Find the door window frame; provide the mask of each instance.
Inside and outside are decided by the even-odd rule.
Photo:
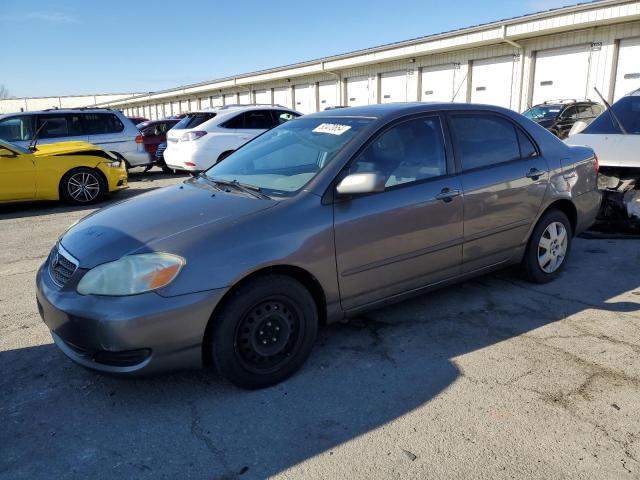
[[[403,123],[415,120],[437,117],[440,123],[442,134],[443,148],[445,156],[446,173],[443,175],[429,177],[410,182],[402,183],[386,187],[384,191],[357,195],[356,198],[366,197],[373,195],[377,195],[403,188],[408,188],[430,182],[439,180],[456,175],[452,146],[447,124],[442,111],[435,111],[431,112],[425,112],[404,116],[393,120],[382,126],[369,136],[369,137],[351,157],[336,176],[323,197],[324,199],[328,192],[333,197],[333,203],[341,201],[340,197],[335,195],[335,190],[340,181],[349,174],[350,169],[353,164],[368,147],[382,135],[393,128]]]
[[[451,138],[452,149],[455,163],[456,173],[459,174],[478,171],[525,160],[537,158],[541,156],[541,151],[537,143],[525,128],[509,117],[500,113],[488,110],[452,110],[446,112],[445,116]],[[508,122],[515,128],[515,134],[520,154],[519,158],[468,169],[463,169],[461,153],[457,144],[453,130],[449,124],[451,117],[460,115],[467,116],[493,116]],[[517,132],[518,130],[530,141],[536,151],[536,155],[529,157],[523,157],[522,146]]]

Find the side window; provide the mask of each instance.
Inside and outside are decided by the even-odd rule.
[[[33,126],[33,121],[34,117],[31,115],[19,116],[11,117],[0,120],[0,139],[12,142],[19,141],[28,141],[32,139],[34,133]]]
[[[273,121],[269,110],[264,110],[262,111],[250,111],[245,113],[244,128],[247,129],[269,129],[273,127]]]
[[[120,132],[124,130],[124,126],[120,120],[115,115],[106,113],[88,113],[84,115],[85,130],[88,135],[94,135],[116,133]]]
[[[524,132],[520,129],[516,127],[520,149],[521,157],[523,159],[536,157],[538,154],[537,150],[531,141]]]
[[[36,131],[40,130],[39,138],[45,139],[67,137],[82,135],[82,128],[80,118],[78,115],[59,115],[53,114],[51,115],[38,115],[36,125]]]
[[[577,108],[572,106],[568,108],[562,113],[561,118],[566,119],[575,119],[577,114]]]
[[[578,105],[577,108],[577,118],[580,119],[584,119],[592,117],[591,106],[587,104],[582,104],[584,105]]]
[[[227,121],[222,125],[224,128],[233,129],[240,129],[244,128],[244,114],[240,114]]]
[[[272,112],[274,116],[275,120],[274,126],[277,126],[298,117],[299,115],[295,113],[291,112],[285,112],[276,110]]]
[[[463,115],[452,115],[450,124],[456,145],[456,152],[461,160],[463,170],[469,170],[506,162],[520,158],[520,147],[516,130],[513,124],[507,120],[497,116],[485,115],[461,114]]]
[[[386,178],[385,186],[390,187],[396,185],[414,182],[446,174],[446,159],[442,129],[439,117],[434,116],[405,121],[387,130],[380,135],[361,152],[350,168],[351,173],[366,172],[378,172]]]

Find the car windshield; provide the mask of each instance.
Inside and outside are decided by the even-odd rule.
[[[524,116],[534,121],[555,119],[558,115],[562,108],[558,106],[548,105],[550,106],[535,106],[523,112]]]
[[[301,118],[292,120],[260,136],[206,171],[204,175],[210,180],[233,181],[257,187],[266,194],[285,196],[291,195],[300,190],[326,166],[344,146],[369,123],[371,119],[334,117],[336,118]]]
[[[173,128],[180,129],[186,129],[193,128],[215,117],[217,112],[195,112],[188,114],[177,123]]]
[[[0,141],[0,148],[4,147],[5,148],[18,152],[21,154],[30,154],[33,153],[29,150],[19,146],[7,141],[1,140]]]
[[[618,120],[629,134],[640,134],[640,96],[636,95],[632,95],[621,98],[610,107]],[[598,116],[582,133],[587,134],[617,134],[621,133],[620,129],[614,121],[611,114],[606,110]]]

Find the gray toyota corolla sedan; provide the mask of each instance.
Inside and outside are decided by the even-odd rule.
[[[101,371],[124,374],[145,373],[212,364],[225,378],[242,387],[259,388],[282,381],[298,369],[310,353],[320,324],[342,319],[361,311],[512,264],[520,264],[526,277],[536,283],[555,279],[567,262],[573,237],[593,223],[601,199],[596,187],[597,159],[589,148],[567,146],[543,128],[512,111],[496,107],[459,104],[393,104],[341,109],[304,116],[266,132],[205,172],[181,184],[140,195],[94,213],[68,230],[59,240],[37,275],[38,308],[60,349],[78,364]]]

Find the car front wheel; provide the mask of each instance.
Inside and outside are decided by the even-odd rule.
[[[556,278],[565,266],[571,249],[573,232],[571,224],[567,216],[559,210],[554,209],[547,212],[540,218],[529,240],[522,264],[524,275],[527,280],[537,283],[546,283]]]
[[[66,173],[61,180],[60,191],[61,195],[65,202],[75,205],[91,204],[100,200],[106,192],[106,188],[105,183],[101,175],[96,171],[90,168],[78,168]]]
[[[224,304],[221,311],[214,315],[210,344],[213,363],[219,374],[237,386],[249,389],[263,388],[281,382],[297,371],[308,357],[315,341],[318,327],[318,316],[315,301],[307,289],[299,282],[287,276],[276,274],[269,274],[249,281],[238,288]]]

